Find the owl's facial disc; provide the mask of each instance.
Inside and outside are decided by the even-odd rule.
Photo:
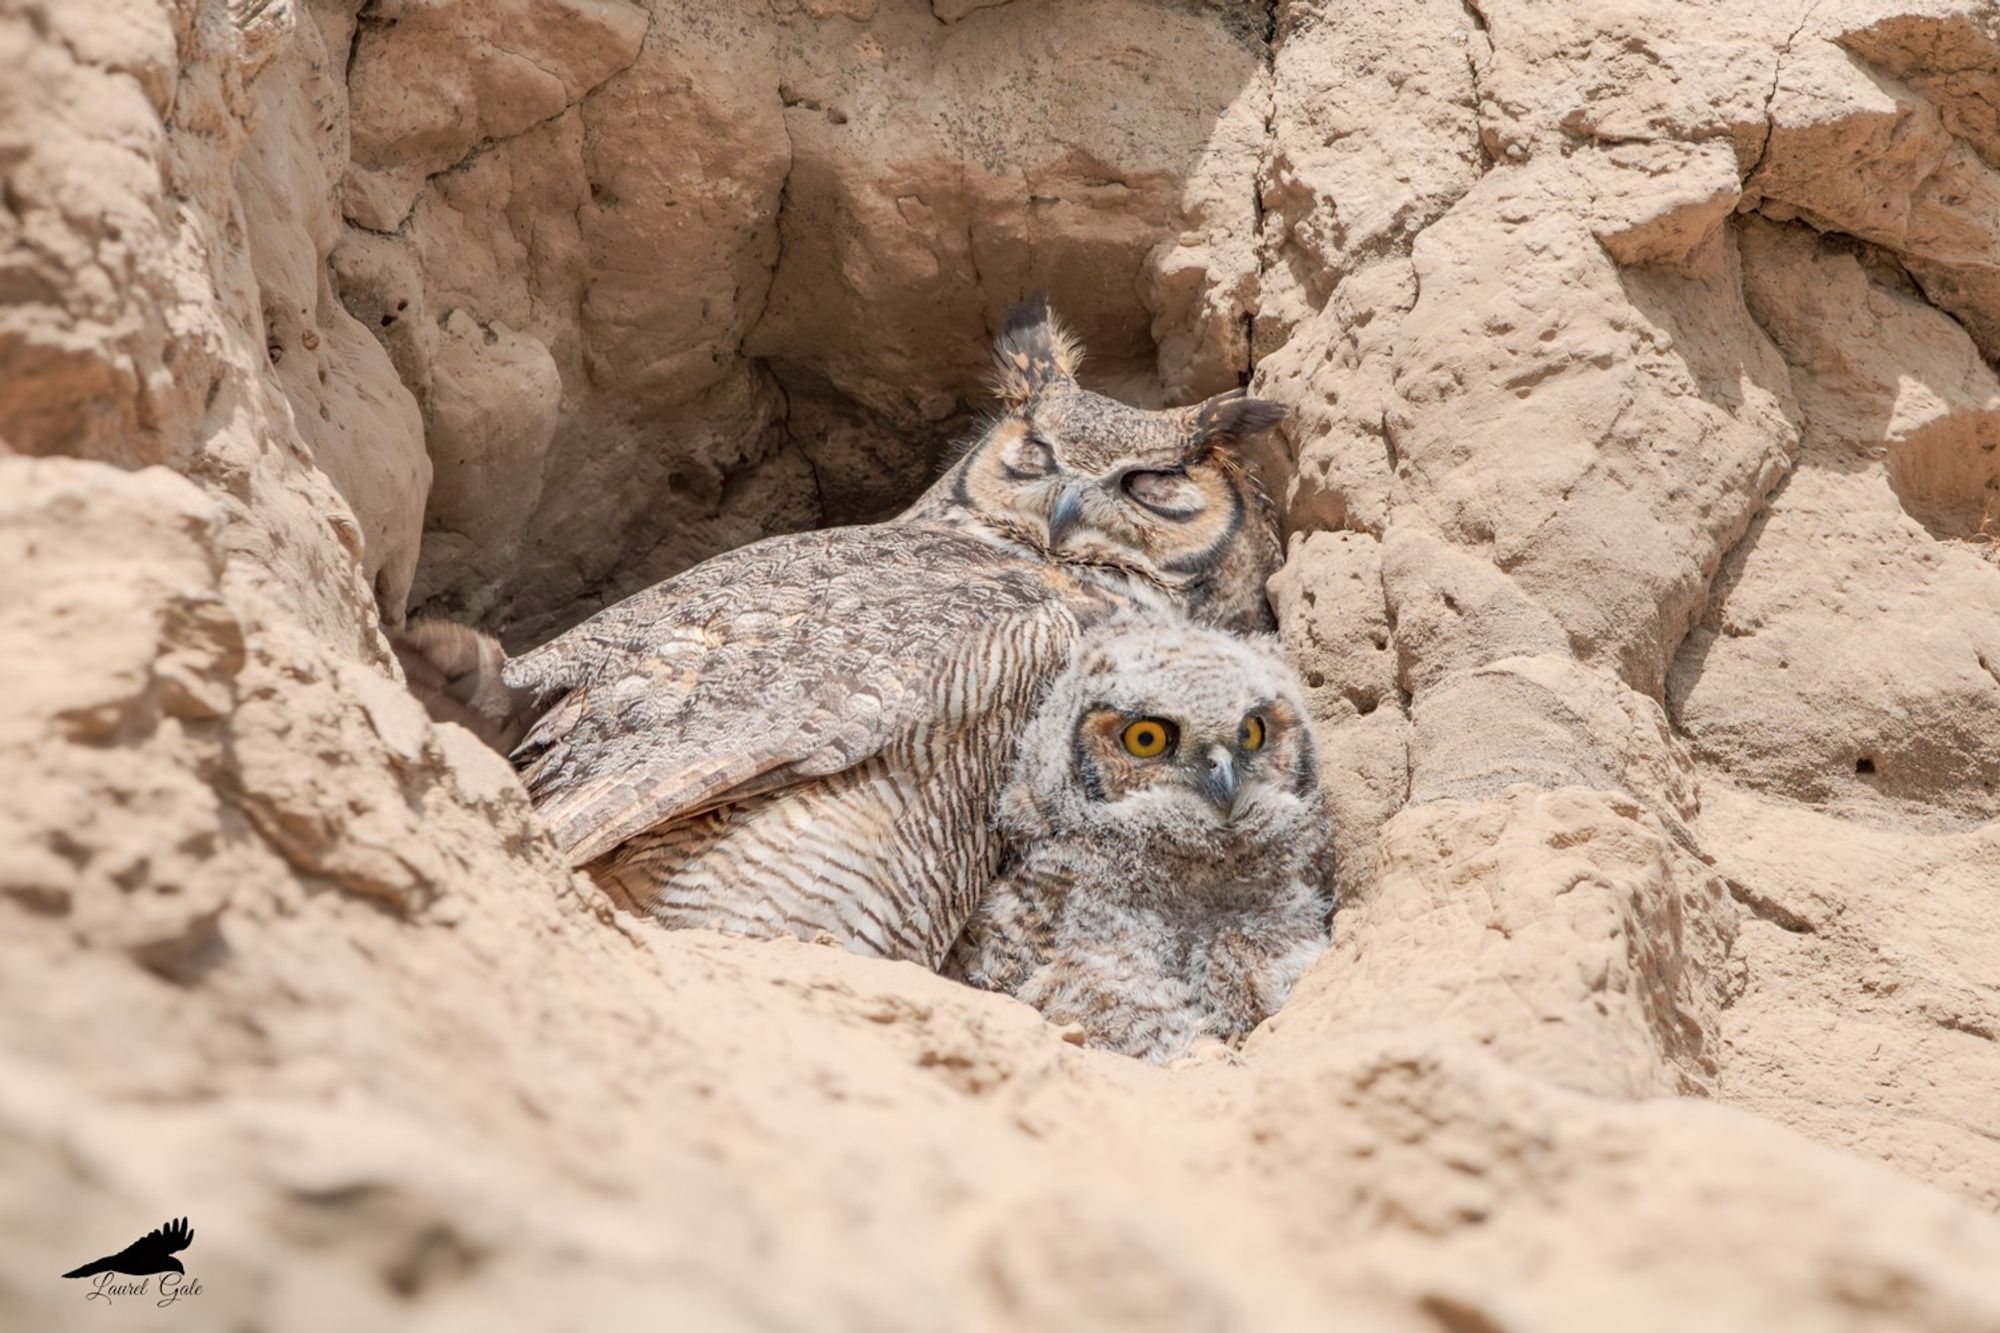
[[[1245,543],[1248,492],[1232,452],[1237,445],[1281,419],[1285,409],[1235,389],[1188,408],[1146,412],[1081,387],[1077,379],[1083,349],[1043,300],[1036,297],[1011,310],[994,344],[994,386],[1004,412],[957,477],[956,499],[1004,535],[1036,544],[1058,560],[1123,569],[1168,589],[1189,590],[1231,566]]]
[[[1234,537],[1243,520],[1243,502],[1221,454],[1192,446],[1178,414],[1142,412],[1080,390],[1036,400],[994,425],[965,478],[963,501],[981,511],[1005,517],[1029,531],[1045,550],[1061,558],[1134,567],[1160,583],[1177,584],[1202,573]]]
[[[1198,720],[1174,716],[1167,708],[1149,706],[1121,708],[1102,704],[1088,710],[1078,724],[1076,747],[1076,777],[1091,802],[1115,805],[1136,797],[1187,808],[1184,802],[1197,798],[1207,819],[1226,826],[1236,824],[1272,784],[1285,782],[1290,775],[1271,773],[1262,753],[1273,738],[1282,739],[1288,724],[1269,704],[1258,704],[1233,722]]]
[[[1080,554],[1094,546],[1142,552],[1170,551],[1199,532],[1175,532],[1175,528],[1190,528],[1213,504],[1226,507],[1228,499],[1210,474],[1191,475],[1187,466],[1157,469],[1121,468],[1100,476],[1069,476],[1054,492],[1045,518],[1049,549],[1059,552],[1073,543]]]

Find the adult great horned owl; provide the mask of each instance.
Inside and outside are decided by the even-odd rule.
[[[1273,645],[1174,624],[1113,624],[1085,637],[1027,728],[1001,806],[1001,831],[1011,842],[1010,862],[977,907],[945,970],[976,985],[1013,994],[1055,1021],[1080,1023],[1090,1043],[1163,1064],[1203,1037],[1237,1040],[1282,1004],[1299,975],[1328,943],[1330,834],[1301,692]]]
[[[1183,410],[1144,411],[1082,388],[1075,379],[1083,351],[1045,304],[1035,301],[1015,309],[996,342],[994,384],[1004,408],[977,442],[899,520],[974,523],[1021,548],[1182,611],[1197,621],[1244,633],[1275,628],[1263,588],[1283,560],[1275,509],[1254,477],[1240,464],[1232,447],[1278,422],[1286,409],[1233,390]]]
[[[513,756],[561,847],[615,897],[670,924],[832,939],[858,951],[938,965],[998,862],[992,806],[1034,702],[1082,632],[1136,602],[1198,607],[1236,620],[1261,607],[1276,534],[1250,507],[1255,492],[1229,457],[1236,441],[1270,424],[1280,409],[1232,394],[1194,409],[1142,413],[1077,388],[1074,347],[1043,308],[1012,319],[996,345],[1008,405],[963,460],[910,511],[887,523],[781,536],[725,553],[610,608],[507,666],[507,682],[531,696],[534,724]]]

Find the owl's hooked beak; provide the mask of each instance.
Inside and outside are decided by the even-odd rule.
[[[1076,526],[1083,516],[1083,498],[1087,483],[1073,481],[1066,484],[1051,509],[1048,518],[1049,546],[1052,550],[1061,546],[1067,536]]]
[[[1197,785],[1203,794],[1216,808],[1225,823],[1232,822],[1239,812],[1239,784],[1233,755],[1227,747],[1218,743],[1210,745],[1200,761],[1202,767],[1197,777]]]

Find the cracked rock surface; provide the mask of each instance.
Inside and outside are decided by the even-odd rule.
[[[638,1309],[697,1328],[2000,1329],[2000,377],[2000,17],[1985,0],[1280,0],[784,0],[712,7],[651,0],[0,0],[0,761],[0,1326],[60,1329],[89,1316],[65,1269],[187,1214],[205,1327],[611,1327]],[[913,495],[981,406],[986,341],[1009,303],[1045,288],[1087,338],[1091,383],[1143,403],[1180,403],[1244,381],[1294,413],[1254,462],[1285,509],[1289,559],[1269,589],[1319,728],[1344,895],[1330,952],[1243,1051],[1161,1071],[1074,1046],[1013,1001],[824,948],[661,931],[617,914],[563,867],[505,764],[409,699],[376,624],[415,607],[475,619],[522,646],[710,553],[772,532],[882,516]]]

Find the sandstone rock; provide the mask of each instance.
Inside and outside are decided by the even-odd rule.
[[[497,322],[481,327],[464,310],[454,310],[442,321],[430,379],[428,444],[435,472],[426,510],[426,541],[491,581],[520,558],[520,535],[541,496],[543,463],[558,426],[563,390],[559,372],[546,346]]]
[[[1987,4],[1958,0],[1901,11],[1875,4],[1805,16],[1772,88],[1768,144],[1746,188],[1763,198],[1763,212],[1777,219],[1803,218],[1819,229],[1841,231],[1898,252],[1911,273],[1979,339],[1987,357],[2000,356],[2000,326],[1991,314],[2000,300],[2000,260],[1994,221],[2000,200],[2000,137],[1994,133],[1991,97],[2000,64],[2000,19]]]
[[[349,105],[353,170],[375,174],[372,191],[390,190],[402,210],[382,212],[371,194],[369,224],[377,230],[396,231],[427,177],[451,168],[478,147],[511,138],[560,115],[604,81],[633,63],[649,25],[645,12],[624,0],[562,0],[555,4],[497,3],[469,11],[412,0],[390,0],[364,7],[352,36],[346,92]]]
[[[1718,1069],[1717,1034],[1734,926],[1721,882],[1685,853],[1639,805],[1601,790],[1517,785],[1492,802],[1436,801],[1411,807],[1384,826],[1373,895],[1359,910],[1336,916],[1336,963],[1320,965],[1263,1048],[1264,1053],[1339,1048],[1363,1034],[1393,1034],[1417,1024],[1479,1044],[1510,1063],[1576,1090],[1624,1098],[1707,1091]]]
[[[253,1328],[600,1326],[643,1313],[695,1327],[2000,1328],[1995,974],[2000,863],[2000,413],[1994,15],[1976,0],[1321,3],[798,0],[745,9],[646,2],[0,0],[0,763],[0,1285],[0,1325],[68,1327],[83,1294],[52,1276],[170,1216],[193,1216],[200,1323]],[[1289,560],[1269,588],[1324,751],[1343,899],[1332,950],[1244,1049],[1158,1071],[1083,1048],[1014,1002],[830,949],[661,931],[618,914],[560,865],[505,762],[413,703],[375,626],[422,602],[532,642],[625,591],[764,533],[893,512],[978,409],[987,335],[1007,303],[1047,287],[1091,342],[1094,382],[1158,403],[1250,381],[1295,414],[1252,463],[1284,505]]]
[[[1994,1090],[2000,1086],[1999,1017],[1991,992],[1975,980],[1993,973],[1995,940],[1990,886],[2000,868],[2000,846],[1991,823],[1969,832],[1924,833],[1855,827],[1852,820],[1718,783],[1709,791],[1703,830],[1730,877],[1730,891],[1749,909],[1735,946],[1745,973],[1743,995],[1722,1014],[1723,1095],[1737,1104],[1971,1198],[1990,1211],[2000,1197],[1993,1139]]]
[[[1803,229],[1762,224],[1746,232],[1746,295],[1794,367],[1805,445],[1797,468],[1760,522],[1756,540],[1731,559],[1707,617],[1683,646],[1675,667],[1675,713],[1701,753],[1743,782],[1872,821],[1891,819],[1907,827],[1974,826],[2000,814],[2000,585],[1974,538],[1986,495],[2000,474],[2000,383],[1957,324],[1895,280],[1873,277],[1850,248],[1824,243]]]

